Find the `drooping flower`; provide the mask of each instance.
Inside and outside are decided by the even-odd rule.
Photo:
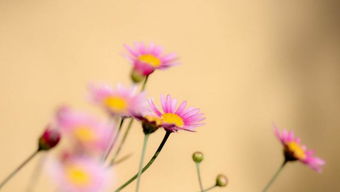
[[[66,160],[60,160],[54,159],[49,161],[48,168],[51,176],[58,186],[58,190],[68,192],[101,192],[107,189],[108,185],[112,184],[113,179],[112,174],[108,168],[102,163],[96,160],[90,158],[84,157],[78,156],[80,157],[71,157]]]
[[[186,108],[187,104],[187,102],[186,101],[182,102],[177,108],[177,100],[170,97],[172,96],[168,95],[165,98],[165,96],[161,95],[161,97],[162,111],[159,110],[152,100],[150,100],[150,106],[152,113],[160,118],[161,118],[162,123],[162,127],[170,131],[176,131],[180,130],[195,131],[195,128],[204,124],[201,122],[205,119],[203,114],[202,114],[198,108],[194,108],[192,107]]]
[[[90,88],[91,95],[94,101],[99,105],[103,107],[106,111],[112,115],[116,115],[124,117],[129,117],[135,114],[141,114],[145,110],[146,102],[145,92],[139,93],[136,87],[125,87],[120,84],[114,89],[107,85],[91,85]]]
[[[93,116],[82,112],[76,111],[68,107],[62,107],[57,110],[56,124],[65,135],[69,137],[71,141],[75,143],[78,150],[84,152],[95,153],[100,154],[105,152],[114,137],[114,132],[115,127],[113,124],[105,122],[99,120]]]
[[[133,65],[133,73],[136,73],[140,75],[145,76],[149,75],[157,69],[165,69],[172,66],[177,65],[176,61],[177,57],[175,54],[167,54],[163,53],[163,49],[161,47],[151,43],[148,45],[146,45],[142,43],[135,43],[134,47],[131,47],[127,45],[125,45],[125,47],[129,53],[128,58]]]
[[[288,131],[284,129],[281,133],[278,128],[274,126],[274,128],[275,134],[282,144],[283,144],[284,148],[284,153],[286,161],[297,161],[297,160],[305,164],[314,170],[318,172],[322,172],[322,167],[325,163],[325,161],[315,156],[314,155],[314,151],[312,150],[308,150],[306,146],[301,144],[301,142],[300,138],[295,137],[293,132],[292,131]]]

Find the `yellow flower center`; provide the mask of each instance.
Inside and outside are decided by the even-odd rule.
[[[66,175],[70,182],[76,185],[81,186],[85,186],[89,184],[91,179],[91,178],[88,172],[82,168],[80,167],[74,166],[70,166],[72,167],[68,167],[66,171]]]
[[[94,140],[95,138],[95,134],[92,129],[88,128],[90,127],[83,126],[81,126],[77,128],[74,131],[74,133],[75,137],[79,139],[80,141],[85,142],[89,142]]]
[[[288,144],[287,142],[287,147],[289,151],[293,153],[294,157],[298,159],[304,159],[306,156],[305,152],[300,145],[295,142],[289,142]]]
[[[163,122],[168,124],[172,124],[178,127],[182,127],[184,125],[184,121],[183,120],[179,115],[172,113],[164,113],[161,118],[162,118]]]
[[[109,108],[114,111],[119,112],[125,111],[127,109],[128,105],[127,101],[123,98],[118,96],[113,96],[109,97],[105,99],[104,100],[104,104]]]
[[[148,64],[153,67],[159,67],[161,64],[161,60],[153,55],[149,54],[145,54],[140,56],[139,55],[138,60],[144,63]]]

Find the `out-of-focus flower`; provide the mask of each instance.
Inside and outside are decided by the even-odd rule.
[[[132,74],[144,76],[150,75],[154,70],[159,69],[165,69],[169,67],[173,66],[177,64],[176,62],[177,56],[174,54],[164,54],[162,48],[152,43],[151,42],[148,46],[142,43],[135,43],[134,47],[131,47],[127,45],[124,47],[129,51],[128,58],[133,65],[133,72]]]
[[[176,108],[177,103],[177,99],[172,99],[170,95],[165,96],[161,95],[161,102],[163,111],[160,111],[156,106],[152,100],[150,100],[150,104],[151,110],[154,114],[155,115],[161,118],[162,122],[162,127],[170,131],[176,131],[180,130],[195,131],[195,128],[204,124],[201,122],[205,119],[203,114],[202,113],[201,114],[199,109],[191,107],[187,108],[186,109],[187,102],[185,101],[180,104],[178,108]]]
[[[274,126],[275,135],[276,135],[279,140],[280,140],[284,147],[284,153],[286,161],[295,161],[297,160],[305,164],[314,170],[321,173],[322,167],[325,163],[325,161],[319,158],[314,156],[314,151],[310,150],[308,150],[306,146],[301,144],[300,138],[295,137],[293,132],[292,131],[288,131],[284,129],[281,133],[278,128]]]
[[[100,121],[96,118],[94,116],[71,109],[67,107],[62,107],[58,109],[56,121],[57,125],[63,133],[67,136],[76,144],[77,150],[80,150],[82,152],[86,152],[100,154],[106,151],[114,136],[114,125],[112,124]]]
[[[140,121],[141,121],[143,129],[143,132],[146,134],[150,134],[154,132],[159,128],[162,127],[162,119],[160,117],[152,115],[147,115],[143,116],[141,115],[135,115],[134,118],[135,118]]]
[[[124,117],[129,117],[135,114],[141,114],[145,110],[146,102],[145,92],[139,93],[136,87],[125,87],[120,84],[114,89],[107,85],[91,85],[90,90],[92,97],[95,102],[101,106],[112,115],[118,115]]]
[[[51,175],[53,179],[57,184],[60,191],[71,192],[101,192],[105,190],[113,181],[112,175],[108,169],[104,164],[100,162],[90,158],[80,157],[71,157],[66,160],[62,160],[62,161],[54,159],[49,161],[48,167]]]
[[[38,150],[49,150],[53,148],[59,143],[61,138],[61,134],[59,130],[55,128],[52,128],[51,125],[48,125],[48,126],[40,137],[38,143]]]

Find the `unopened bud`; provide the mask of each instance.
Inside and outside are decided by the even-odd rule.
[[[199,163],[202,161],[203,161],[204,157],[203,153],[198,151],[196,152],[194,152],[192,156],[192,158],[194,162]]]
[[[228,179],[225,175],[219,174],[216,178],[216,186],[220,187],[224,187],[228,185]]]
[[[38,148],[39,151],[44,150],[49,150],[55,147],[59,142],[61,138],[61,134],[60,134],[59,130],[58,130],[54,128],[50,128],[48,127],[43,133],[39,139]]]
[[[145,75],[141,74],[140,72],[136,70],[132,70],[131,75],[131,77],[130,75],[132,81],[134,82],[132,83],[136,83],[136,84],[141,82],[145,79]]]

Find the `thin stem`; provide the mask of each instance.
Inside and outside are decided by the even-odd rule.
[[[33,192],[35,187],[37,183],[39,178],[40,178],[42,171],[42,166],[46,158],[45,154],[43,154],[45,155],[40,157],[38,162],[35,167],[29,182],[27,188],[26,192]]]
[[[113,166],[115,166],[125,161],[132,156],[131,152],[130,154],[128,154],[115,161],[112,165]]]
[[[214,185],[208,188],[203,190],[203,192],[206,192],[211,190],[215,188],[216,187],[218,186]]]
[[[145,154],[147,146],[148,139],[150,135],[151,134],[145,134],[144,137],[144,139],[142,151],[140,160],[138,172],[137,179],[136,192],[139,192],[139,189],[141,176],[143,165]]]
[[[141,88],[141,92],[145,90],[146,86],[149,76],[148,74],[147,76],[146,76]]]
[[[200,170],[200,163],[196,163],[196,167],[198,179],[200,188],[200,191],[203,192],[204,189],[203,188],[202,180]]]
[[[40,150],[36,150],[15,169],[0,183],[0,189],[14,176],[28,163],[40,152]]]
[[[134,119],[132,118],[131,118],[128,125],[127,129],[126,129],[122,139],[116,151],[113,156],[112,160],[110,162],[109,166],[111,166],[115,163],[118,156],[122,149],[122,147],[123,147],[128,135],[133,123]]]
[[[115,162],[118,156],[121,151],[124,144],[126,140],[132,126],[134,120],[132,117],[130,120],[127,128],[119,145],[117,149],[117,150],[113,156],[112,160],[110,162],[109,166],[112,166]],[[141,92],[145,90],[147,82],[148,82],[149,76],[148,74],[145,78],[141,88]]]
[[[104,162],[107,159],[113,148],[113,147],[115,144],[118,138],[120,133],[125,120],[125,117],[122,117],[120,123],[120,124],[115,137],[113,139],[105,155],[104,156]]]
[[[151,166],[158,156],[167,141],[169,137],[172,132],[168,131],[166,131],[166,133],[162,141],[154,154],[147,164],[143,167],[141,174],[142,174]],[[118,188],[114,191],[117,192],[119,192],[120,191],[127,186],[136,179],[138,175],[136,173],[135,175]]]
[[[277,178],[278,176],[281,172],[287,163],[288,161],[285,160],[279,168],[275,173],[268,183],[267,184],[262,191],[262,192],[266,192],[273,183]]]

